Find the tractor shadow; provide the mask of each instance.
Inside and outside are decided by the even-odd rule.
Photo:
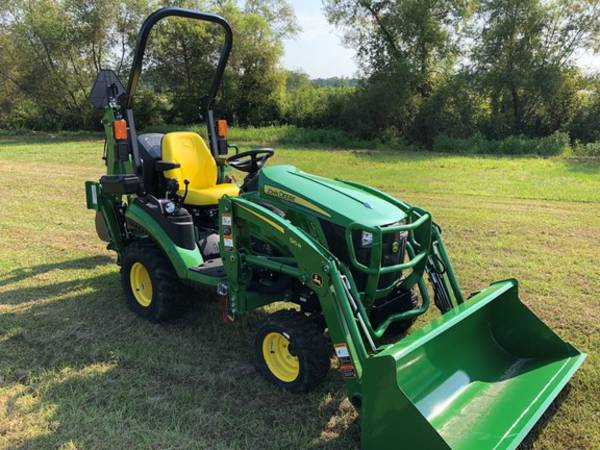
[[[14,269],[14,270],[0,276],[0,286],[7,285],[10,283],[17,283],[26,279],[31,278],[57,270],[67,271],[68,270],[93,270],[101,266],[113,263],[114,258],[105,255],[94,256],[76,259],[55,263],[42,264],[37,266]]]
[[[156,325],[142,320],[129,311],[122,296],[118,273],[113,258],[100,256],[15,270],[1,277],[0,306],[4,310],[0,327],[0,385],[6,388],[2,413],[24,428],[22,436],[9,443],[13,449],[52,448],[72,445],[93,448],[182,448],[265,449],[296,448],[340,449],[357,448],[360,437],[355,413],[345,397],[343,384],[333,369],[323,384],[315,391],[306,395],[295,395],[277,390],[261,378],[254,366],[254,330],[266,313],[259,311],[232,325],[223,324],[219,302],[206,292],[197,292],[199,300],[187,315],[172,323]],[[54,271],[74,271],[59,282],[51,282]]]

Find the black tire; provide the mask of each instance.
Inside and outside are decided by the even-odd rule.
[[[306,392],[318,385],[325,377],[330,367],[330,354],[328,342],[317,324],[307,316],[300,312],[293,310],[281,310],[270,315],[264,322],[257,332],[255,340],[255,349],[259,372],[269,381],[279,387],[294,393]],[[297,362],[297,372],[288,378],[275,374],[265,358],[265,353],[269,351],[269,346],[272,342],[272,335],[280,335],[279,339],[287,340],[289,353]],[[270,348],[270,353],[275,354],[274,348]]]
[[[145,239],[143,240],[135,241],[127,246],[123,253],[121,271],[121,282],[129,308],[138,315],[152,322],[162,322],[174,319],[180,316],[190,304],[189,290],[181,284],[170,262],[152,241]],[[140,271],[138,263],[146,270],[150,281],[150,294],[144,297],[143,301],[138,301],[140,289],[134,289],[139,292],[135,295],[132,278],[132,269],[136,272]]]

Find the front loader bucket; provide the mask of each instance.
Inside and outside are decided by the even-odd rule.
[[[426,449],[503,450],[516,448],[568,381],[586,357],[555,334],[519,300],[516,281],[510,280],[494,284],[442,317],[365,361],[363,372],[362,406],[361,410],[362,448],[368,450]]]

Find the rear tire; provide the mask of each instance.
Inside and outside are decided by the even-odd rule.
[[[161,322],[177,318],[186,310],[190,303],[187,289],[180,282],[169,261],[158,247],[151,240],[138,240],[128,245],[123,252],[121,272],[121,282],[129,308],[138,315],[152,322]]]
[[[283,310],[271,314],[262,325],[256,334],[255,345],[256,357],[260,373],[269,381],[279,387],[294,393],[307,392],[322,381],[330,368],[330,354],[328,342],[317,324],[304,314],[294,310]]]

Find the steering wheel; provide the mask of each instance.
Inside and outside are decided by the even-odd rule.
[[[265,164],[268,159],[275,154],[274,149],[266,148],[259,148],[239,153],[228,158],[227,157],[226,163],[232,167],[238,170],[252,174],[258,172]]]

